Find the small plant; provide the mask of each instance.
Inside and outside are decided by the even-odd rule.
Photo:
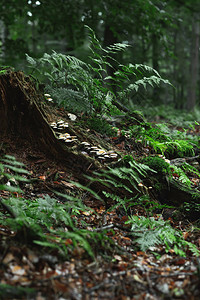
[[[11,70],[14,70],[14,68],[10,66],[1,66],[0,69],[0,75],[4,75],[5,74]]]
[[[90,180],[89,185],[93,184],[96,182],[98,182],[106,188],[102,192],[104,198],[97,195],[91,189],[86,189],[93,194],[95,198],[104,202],[107,210],[111,210],[122,207],[127,213],[133,206],[139,205],[143,207],[147,207],[147,203],[151,206],[151,201],[148,194],[148,188],[143,185],[142,183],[146,176],[148,172],[157,172],[149,168],[150,167],[146,165],[135,161],[131,155],[127,155],[117,163],[119,166],[112,167],[108,167],[107,170],[101,170],[101,172],[94,172],[94,177],[86,177]],[[107,199],[111,200],[112,205],[108,206],[107,203]],[[109,192],[105,190],[109,188]],[[142,196],[146,196],[145,200]],[[86,187],[81,187],[84,189]]]
[[[89,128],[98,132],[102,134],[104,134],[108,136],[115,136],[116,134],[116,130],[105,120],[100,117],[99,118],[95,117],[90,117],[92,118],[87,119],[86,124]]]
[[[191,186],[191,182],[187,175],[186,176],[186,172],[180,167],[173,165],[171,167],[173,174],[176,173],[174,174],[178,175],[178,180],[184,184],[188,187],[190,188]]]
[[[145,126],[131,126],[126,132],[129,136],[139,140],[146,146],[150,147],[156,153],[164,155],[169,158],[189,156],[195,156],[195,149],[198,145],[198,138],[187,135],[185,130],[182,132],[175,130],[170,130],[167,124],[157,124],[153,127],[150,123],[146,123]]]
[[[158,156],[150,156],[145,158],[141,161],[145,164],[150,168],[154,170],[159,174],[162,175],[162,174],[166,175],[170,175],[171,177],[171,169],[169,163],[167,162],[162,158]]]
[[[29,180],[27,177],[28,174],[29,176],[29,172],[24,168],[24,164],[16,160],[15,157],[9,155],[5,155],[5,157],[0,160],[3,163],[0,163],[0,189],[2,190],[4,189],[10,192],[23,193],[19,186],[18,186],[21,181],[21,183],[25,182],[29,182]],[[12,172],[16,173],[15,174],[14,176],[11,172]]]
[[[166,145],[167,147],[165,151],[165,155],[169,157],[179,157],[190,156],[194,156],[195,152],[194,151],[194,145],[190,142],[186,140],[175,140],[171,142],[166,142]]]
[[[151,247],[158,245],[165,245],[165,251],[168,252],[172,249],[177,255],[186,257],[186,251],[188,247],[194,255],[198,257],[200,253],[196,246],[190,242],[186,241],[183,236],[181,232],[172,228],[168,221],[161,220],[161,219],[157,220],[156,221],[154,217],[146,218],[143,216],[130,216],[128,221],[125,223],[131,225],[132,236],[136,238],[135,243],[137,243],[142,251],[146,251]]]
[[[135,161],[132,156],[128,155],[122,159],[119,163],[121,166],[113,168],[109,167],[108,166],[108,170],[103,170],[100,172],[94,172],[95,177],[94,178],[90,178],[91,182],[95,181],[99,181],[103,184],[108,185],[114,188],[114,189],[118,188],[123,190],[123,189],[132,194],[139,190],[138,184],[142,182],[143,178],[145,178],[147,171],[157,172],[151,169],[146,165]]]

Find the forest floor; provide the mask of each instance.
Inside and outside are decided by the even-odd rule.
[[[107,212],[104,203],[98,201],[86,191],[82,191],[82,199],[87,206],[92,208],[91,212],[84,212],[78,216],[74,216],[78,226],[82,227],[83,220],[87,229],[101,231],[108,229],[106,234],[116,243],[112,248],[99,246],[94,250],[95,258],[90,257],[84,249],[78,246],[73,249],[67,257],[60,256],[57,250],[34,244],[16,241],[15,233],[1,224],[0,228],[0,255],[1,259],[0,278],[0,299],[35,299],[39,300],[46,299],[105,299],[135,299],[139,300],[152,299],[188,299],[195,300],[200,299],[200,261],[188,250],[185,257],[177,256],[172,249],[167,254],[164,246],[157,246],[144,252],[133,247],[133,242],[129,234],[129,229],[125,223],[128,218],[121,211],[115,210]],[[23,162],[31,174],[31,178],[38,179],[24,187],[24,198],[35,198],[47,195],[54,197],[54,190],[64,193],[77,193],[81,191],[69,180],[77,180],[76,174],[65,165],[49,157],[26,141],[16,138],[7,137],[3,142],[7,154],[15,156],[17,160]],[[128,142],[120,139],[106,138],[95,132],[85,129],[90,138],[98,142],[98,147],[106,142],[106,147],[123,155],[127,154],[127,149],[130,149]],[[191,230],[194,224],[185,219],[176,221],[169,216],[171,225],[181,231],[187,241],[192,241],[200,250],[200,238],[198,230]],[[67,112],[55,109],[51,121],[64,118]],[[132,214],[149,217],[147,211],[143,208],[135,206]],[[139,156],[150,151],[146,148],[137,148],[134,156]],[[80,136],[82,129],[69,122],[78,136]],[[9,198],[9,192],[2,190],[0,196]],[[164,217],[160,214],[154,214],[156,220]],[[66,245],[70,244],[70,240],[66,240]]]

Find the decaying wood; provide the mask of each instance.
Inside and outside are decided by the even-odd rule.
[[[182,205],[185,202],[189,203],[193,201],[197,202],[195,203],[200,203],[200,195],[199,191],[194,188],[187,187],[186,185],[177,180],[173,179],[170,182],[169,186],[168,191],[166,194],[167,200],[171,203],[178,206]]]
[[[30,142],[35,147],[43,151],[48,155],[57,159],[62,160],[67,167],[77,169],[77,172],[81,172],[93,167],[96,164],[88,158],[80,154],[73,153],[67,146],[63,147],[61,143],[56,137],[48,123],[46,118],[44,109],[41,104],[44,100],[44,96],[40,92],[36,90],[34,82],[29,76],[25,76],[23,72],[16,72],[8,71],[7,73],[0,76],[0,137],[12,135],[12,137],[20,138]]]
[[[175,207],[171,211],[171,217],[173,212],[175,208],[176,215],[179,219],[179,214],[183,219],[183,215],[190,220],[195,220],[199,219],[199,215],[198,204],[200,204],[200,192],[193,187],[190,187],[183,183],[178,180],[170,178],[165,177],[161,177],[157,178],[154,176],[149,178],[154,187],[158,181],[160,183],[162,188],[160,190],[154,191],[155,194],[153,195],[157,201],[163,205],[166,205],[170,207]],[[185,210],[185,203],[189,204],[191,208],[190,210]],[[169,210],[164,208],[163,212],[167,211]]]

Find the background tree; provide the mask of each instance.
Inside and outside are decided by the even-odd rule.
[[[50,54],[52,50],[66,54],[71,54],[83,59],[87,59],[89,40],[84,25],[89,25],[96,33],[103,46],[118,42],[131,44],[131,47],[117,58],[124,63],[128,62],[148,64],[161,73],[164,78],[168,78],[176,89],[154,89],[152,96],[153,104],[173,102],[176,107],[193,109],[195,104],[199,105],[199,94],[198,75],[199,71],[198,60],[199,53],[198,48],[198,27],[199,21],[196,17],[200,11],[200,5],[198,0],[159,1],[137,0],[116,1],[106,0],[99,1],[91,0],[70,0],[66,1],[42,0],[2,0],[0,15],[1,26],[0,37],[0,60],[3,65],[11,65],[20,69],[25,69],[25,52],[34,57],[41,57],[45,51]],[[130,104],[137,103],[137,97],[130,98]],[[197,20],[193,26],[191,20]],[[107,70],[111,75],[114,70]],[[195,41],[196,47],[192,46]]]

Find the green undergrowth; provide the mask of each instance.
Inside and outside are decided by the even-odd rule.
[[[199,136],[193,134],[188,134],[188,129],[181,129],[181,131],[176,129],[171,129],[168,124],[161,123],[153,125],[149,123],[144,124],[131,126],[124,133],[131,138],[135,138],[136,140],[140,142],[146,147],[150,147],[153,152],[164,155],[169,158],[183,157],[188,156],[194,156],[198,148],[199,142]],[[191,130],[194,130],[194,126],[191,125]]]
[[[158,123],[163,123],[167,122],[168,124],[173,126],[173,128],[188,128],[193,127],[196,123],[198,126],[198,120],[200,120],[200,111],[198,107],[195,108],[194,111],[190,111],[183,109],[176,109],[173,104],[168,104],[152,105],[152,101],[144,101],[146,102],[142,102],[142,106],[138,105],[135,105],[134,108],[142,111],[144,115],[149,121],[149,122]]]
[[[9,191],[11,195],[7,198],[1,198],[1,207],[0,216],[1,224],[7,226],[15,231],[18,242],[27,243],[32,243],[52,249],[58,249],[60,253],[70,255],[75,247],[82,247],[90,256],[94,257],[94,249],[98,247],[98,252],[105,251],[111,251],[113,248],[113,240],[107,236],[108,229],[102,229],[102,232],[97,232],[95,227],[93,231],[86,229],[87,224],[83,222],[81,229],[77,225],[75,217],[82,213],[83,211],[92,212],[91,208],[86,207],[82,202],[81,198],[70,195],[57,194],[58,198],[60,196],[66,201],[61,202],[47,195],[34,199],[28,199],[22,196],[16,196],[16,192],[23,194],[23,188],[31,179],[23,164],[18,162],[13,156],[6,156],[2,161],[0,165],[0,178],[1,182],[0,189]],[[149,246],[164,245],[166,252],[173,248],[176,254],[184,256],[186,249],[190,249],[194,255],[198,255],[198,251],[194,245],[184,240],[181,233],[170,226],[169,222],[154,219],[151,213],[158,205],[152,202],[148,195],[148,188],[142,183],[148,172],[155,173],[148,165],[137,162],[130,156],[126,156],[116,168],[109,168],[99,173],[95,172],[93,177],[88,179],[90,180],[90,186],[82,186],[77,183],[78,187],[89,192],[96,198],[104,203],[110,197],[114,203],[108,210],[119,209],[123,209],[128,217],[128,223],[131,227],[131,235],[133,238],[132,248],[148,251]],[[135,204],[145,208],[149,217],[139,216],[135,216],[133,212]],[[97,181],[105,187],[102,191],[101,195],[94,192],[91,185]],[[109,187],[110,193],[106,192],[106,188]],[[67,246],[65,241],[71,241]]]
[[[200,174],[198,170],[193,166],[186,162],[183,163],[178,166],[174,165],[169,163],[171,162],[163,157],[157,156],[149,156],[142,159],[142,162],[147,165],[152,169],[156,171],[159,177],[158,179],[162,180],[163,176],[167,178],[168,182],[169,181],[173,178],[173,174],[177,174],[179,182],[184,183],[187,188],[191,188],[192,190],[192,183],[189,177],[192,175],[198,178],[200,178]]]
[[[0,177],[2,182],[4,182],[8,179],[7,183],[1,184],[0,189],[11,192],[11,197],[4,199],[0,197],[2,209],[0,212],[0,216],[1,224],[9,227],[16,232],[17,241],[32,243],[51,248],[58,249],[63,254],[70,254],[74,247],[78,246],[83,247],[88,254],[93,257],[94,256],[91,241],[93,246],[102,244],[103,246],[106,242],[107,238],[103,233],[98,233],[78,228],[74,216],[78,215],[83,211],[91,211],[91,209],[85,206],[80,199],[67,195],[63,195],[61,196],[67,200],[62,203],[58,202],[56,198],[53,198],[48,195],[35,199],[27,199],[21,196],[15,196],[16,193],[24,194],[22,190],[19,186],[24,182],[28,182],[29,180],[18,174],[28,174],[23,164],[18,162],[14,157],[7,155],[0,165]],[[67,247],[65,246],[66,240],[70,240],[71,242]],[[12,185],[14,181],[16,185]]]
[[[74,111],[92,113],[109,113],[110,109],[117,106],[117,103],[123,103],[134,94],[140,95],[140,92],[146,90],[148,86],[151,88],[163,84],[170,84],[168,80],[163,79],[156,70],[146,65],[140,64],[131,64],[123,65],[114,58],[118,53],[126,51],[128,44],[117,43],[104,48],[96,36],[93,30],[87,26],[88,33],[90,41],[90,54],[88,58],[88,62],[84,62],[76,57],[53,51],[51,54],[45,53],[42,58],[36,59],[26,55],[29,66],[31,70],[31,74],[42,80],[46,85],[45,90],[54,97],[58,105]],[[108,71],[108,69],[112,70],[112,77]]]
[[[199,255],[199,252],[195,245],[183,239],[182,233],[171,226],[169,221],[165,221],[161,219],[155,219],[154,217],[146,218],[143,216],[131,216],[126,223],[131,225],[132,234],[136,238],[135,242],[141,245],[141,250],[145,251],[145,250],[155,246],[157,244],[165,244],[165,251],[168,252],[173,249],[174,253],[180,256],[185,256],[185,248],[189,248],[191,252],[197,256]]]
[[[87,118],[87,119],[83,121],[83,125],[90,128],[90,129],[98,132],[104,135],[109,136],[116,136],[116,128],[115,128],[111,125],[105,120],[100,117],[95,116],[93,117]]]
[[[0,283],[0,299],[16,299],[16,297],[19,299],[28,299],[36,296],[36,290],[32,288],[23,287],[19,286],[14,286],[6,284],[4,284]]]
[[[172,248],[177,255],[185,256],[185,251],[188,247],[192,251],[194,255],[199,255],[199,251],[197,250],[196,246],[191,243],[184,240],[181,232],[171,227],[170,223],[161,219],[156,220],[153,216],[153,212],[156,209],[160,209],[167,208],[167,205],[161,205],[150,199],[149,192],[149,187],[144,183],[147,176],[154,173],[163,172],[168,175],[172,173],[169,164],[159,157],[157,161],[155,159],[152,164],[140,163],[135,161],[132,156],[125,156],[116,168],[109,168],[100,172],[95,172],[93,177],[89,178],[91,183],[98,182],[107,187],[109,187],[110,192],[103,191],[103,195],[105,196],[102,201],[106,201],[105,198],[113,201],[115,203],[107,210],[119,209],[123,209],[129,220],[128,220],[127,224],[131,224],[131,235],[133,236],[135,245],[144,251],[158,244],[164,244],[166,253]],[[134,215],[134,207],[139,207],[137,206],[143,207],[145,210],[148,217]],[[155,161],[157,164],[157,168],[155,165]]]
[[[143,158],[142,161],[145,164],[149,166],[149,167],[157,172],[157,174],[162,175],[162,174],[171,176],[171,168],[169,163],[165,161],[162,157],[156,156],[150,156]]]

